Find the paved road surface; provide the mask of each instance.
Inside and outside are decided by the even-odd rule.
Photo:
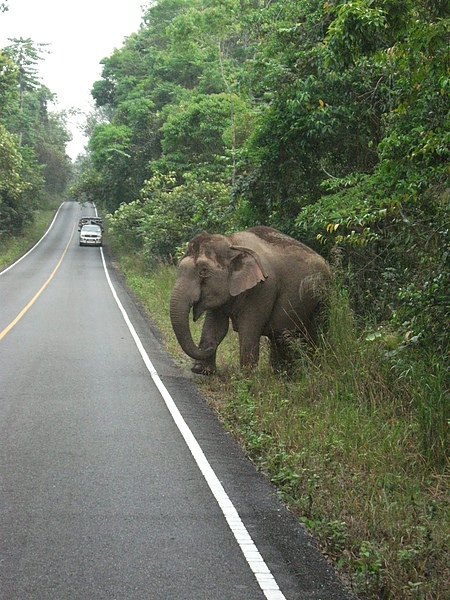
[[[223,429],[185,375],[173,366],[111,264],[105,272],[100,248],[79,247],[76,223],[81,215],[93,213],[92,207],[64,202],[44,239],[24,259],[0,274],[0,600],[77,600],[116,599],[177,600],[342,599],[347,597],[321,555]]]

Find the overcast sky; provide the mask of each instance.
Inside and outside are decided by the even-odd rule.
[[[139,30],[142,14],[142,6],[149,4],[148,0],[51,0],[7,0],[8,12],[0,14],[0,49],[10,44],[7,38],[31,38],[33,42],[50,44],[47,48],[52,54],[46,55],[40,65],[41,83],[47,86],[59,98],[55,110],[75,108],[88,113],[93,102],[89,92],[94,82],[100,78],[102,66],[98,63],[104,58],[110,56],[114,49],[122,47],[124,38]],[[74,140],[68,145],[67,152],[74,159],[82,152],[86,141],[77,129],[77,122],[71,122],[70,127]]]

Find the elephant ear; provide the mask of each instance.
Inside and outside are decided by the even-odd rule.
[[[261,262],[257,253],[250,249],[236,246],[231,247],[233,254],[231,262],[229,282],[229,291],[231,296],[236,296],[247,290],[252,288],[260,282],[264,282],[267,277],[263,270]]]

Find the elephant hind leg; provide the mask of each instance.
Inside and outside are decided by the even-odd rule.
[[[280,373],[292,374],[304,361],[306,356],[309,356],[311,351],[314,351],[316,344],[314,340],[314,328],[311,326],[299,332],[286,332],[270,339],[270,363],[273,370]]]
[[[270,338],[270,364],[273,370],[277,372],[287,372],[292,369],[294,357],[293,346],[294,340],[294,336],[288,332],[285,332],[284,334],[276,336]]]

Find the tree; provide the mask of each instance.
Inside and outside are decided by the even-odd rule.
[[[10,156],[6,164],[11,165],[3,171],[4,182],[2,193],[2,236],[20,234],[23,225],[32,220],[34,212],[44,201],[45,194],[61,194],[69,181],[71,167],[69,158],[65,152],[65,147],[70,138],[65,121],[65,115],[51,112],[48,105],[54,101],[54,96],[49,89],[39,83],[37,72],[37,64],[45,50],[46,44],[35,44],[29,39],[20,38],[11,40],[12,44],[0,52],[0,120],[4,129],[2,135],[5,141],[5,157]],[[18,184],[11,187],[10,182],[18,179]]]
[[[18,103],[17,74],[17,69],[13,61],[4,53],[0,51],[0,121],[5,122],[8,118],[11,112],[11,108]]]
[[[37,67],[38,61],[42,60],[42,56],[46,51],[43,49],[49,44],[35,43],[29,38],[25,39],[21,38],[14,38],[9,40],[12,44],[4,48],[4,52],[11,58],[16,65],[18,70],[19,110],[19,144],[22,145],[23,125],[21,122],[23,119],[23,112],[24,98],[26,93],[36,90],[39,84],[38,68]]]
[[[0,124],[0,146],[2,150],[0,154],[0,239],[20,234],[23,226],[32,220],[34,208],[37,206],[42,188],[42,179],[34,165],[32,159],[23,156],[23,149],[19,148],[15,136],[7,131],[4,126]]]
[[[250,121],[245,103],[240,100],[232,88],[235,55],[240,52],[233,15],[239,3],[233,0],[223,3],[215,2],[164,0],[151,6],[144,18],[146,26],[128,38],[122,48],[103,60],[102,80],[94,83],[92,92],[97,106],[106,109],[113,132],[128,128],[126,145],[120,149],[126,154],[127,178],[134,185],[121,186],[124,176],[123,154],[119,155],[115,136],[105,137],[102,124],[97,135],[94,131],[95,144],[90,146],[93,167],[109,189],[115,180],[114,189],[124,191],[120,198],[116,195],[116,205],[133,200],[130,191],[134,191],[136,199],[146,179],[154,173],[176,171],[178,181],[182,184],[185,171],[196,171],[199,177],[205,177],[203,166],[211,158],[215,165],[215,178],[230,177],[230,165],[234,160],[234,151]],[[113,154],[120,164],[112,170]],[[221,26],[231,19],[233,26],[229,28]],[[110,193],[109,206],[113,206]],[[101,144],[112,144],[109,148]]]
[[[100,194],[94,199],[109,211],[115,211],[121,203],[133,200],[137,196],[139,189],[133,179],[131,165],[131,157],[129,149],[132,131],[126,126],[104,123],[97,126],[89,143],[89,147],[91,152],[92,168],[98,175],[97,180],[102,183],[96,186],[96,191]]]

